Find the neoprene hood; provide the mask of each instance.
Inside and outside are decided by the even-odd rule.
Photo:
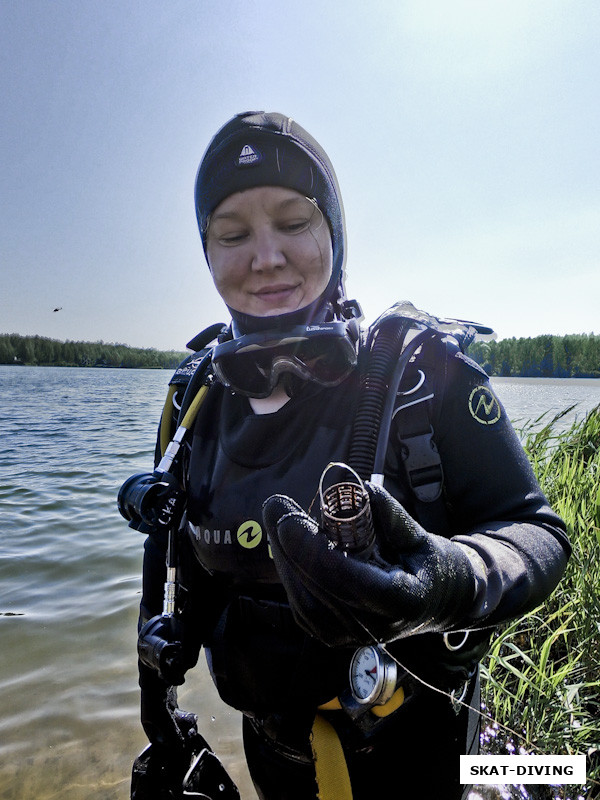
[[[344,296],[343,285],[343,270],[345,255],[345,230],[343,206],[335,172],[327,154],[315,139],[292,119],[279,113],[261,112],[242,112],[235,116],[216,133],[203,156],[196,178],[195,191],[196,214],[205,254],[207,231],[211,213],[227,197],[236,192],[260,186],[280,186],[296,190],[305,196],[314,199],[328,222],[332,238],[333,259],[332,276],[322,296],[306,310],[311,319],[317,319],[328,303],[335,303]],[[246,329],[289,322],[287,313],[277,320],[272,318],[251,318],[231,309],[233,318]],[[298,312],[292,312],[295,321],[299,323]]]

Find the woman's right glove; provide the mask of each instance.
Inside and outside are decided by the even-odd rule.
[[[221,762],[197,729],[197,715],[178,709],[176,690],[166,685],[157,675],[141,665],[140,672],[140,682],[142,689],[142,724],[151,743],[135,760],[132,771],[131,800],[181,800],[185,797],[217,797],[221,800],[240,800],[239,791]]]
[[[460,629],[473,605],[476,583],[474,568],[464,549],[457,543],[424,530],[386,490],[378,486],[367,484],[378,545],[374,555],[367,560],[355,558],[334,545],[316,522],[289,497],[278,495],[271,496],[263,505],[263,517],[269,536],[274,560],[297,622],[306,631],[328,645],[351,645],[371,643],[374,638],[385,643],[422,632],[443,632]]]
[[[159,678],[150,685],[143,686],[141,693],[141,723],[150,742],[171,751],[182,750],[188,750],[197,733],[197,716],[190,712],[184,712],[178,708],[176,689],[163,683]]]
[[[133,767],[131,793],[132,800],[180,800],[182,783],[193,756],[209,745],[197,731],[197,718],[195,714],[178,709],[176,690],[163,682],[154,671],[140,664],[141,706],[141,723],[151,744],[137,758]]]

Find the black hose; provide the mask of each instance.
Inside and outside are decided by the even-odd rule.
[[[363,480],[368,480],[372,476],[379,436],[380,423],[394,371],[406,334],[414,321],[391,316],[384,320],[378,329],[369,336],[370,351],[368,355],[368,367],[365,375],[353,431],[352,442],[349,455],[349,464],[360,476]]]

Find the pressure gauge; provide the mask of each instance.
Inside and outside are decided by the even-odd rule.
[[[380,646],[370,645],[358,648],[352,658],[350,666],[350,686],[353,697],[359,704],[382,705],[392,697],[396,688],[397,680],[397,664]]]

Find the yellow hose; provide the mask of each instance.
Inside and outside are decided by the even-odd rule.
[[[346,762],[342,747],[338,736],[332,725],[317,712],[313,725],[311,740],[318,789],[317,793],[319,800],[352,800],[352,790]]]
[[[391,698],[384,705],[378,706],[377,705],[372,707],[371,712],[378,717],[385,717],[397,710],[404,702],[405,697],[404,693],[404,689],[400,686]]]
[[[190,429],[196,416],[200,406],[204,399],[209,387],[207,386],[202,386],[196,395],[184,417],[181,426],[188,430]]]
[[[161,418],[159,436],[161,453],[161,457],[164,456],[168,446],[172,440],[172,404],[174,395],[177,390],[176,386],[173,385],[169,387]],[[200,407],[208,391],[209,386],[202,386],[194,398],[187,411],[179,428],[183,428],[187,431],[191,428]]]
[[[161,456],[163,456],[171,439],[172,407],[172,401],[177,389],[176,385],[169,385],[168,391],[161,418],[160,427],[160,446]]]

